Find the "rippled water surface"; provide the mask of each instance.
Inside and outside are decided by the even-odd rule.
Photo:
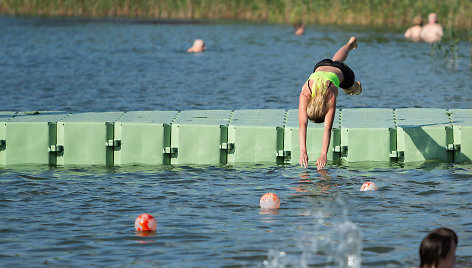
[[[427,162],[406,165],[370,163],[358,164],[331,164],[322,172],[290,165],[121,167],[4,167],[0,169],[0,263],[6,267],[88,267],[406,267],[417,265],[419,243],[429,230],[442,226],[453,228],[459,235],[458,267],[471,267],[472,259],[472,192],[472,164],[451,164]],[[2,111],[60,110],[73,112],[94,111],[296,108],[300,88],[312,70],[315,60],[328,57],[353,34],[359,38],[359,48],[351,53],[348,62],[365,87],[361,96],[339,96],[339,107],[411,107],[470,108],[472,84],[469,51],[469,43],[459,42],[457,57],[441,57],[428,44],[405,42],[402,33],[364,29],[308,26],[305,36],[295,37],[290,26],[223,23],[174,24],[137,23],[129,20],[102,20],[19,18],[0,17],[0,87],[2,91]],[[144,211],[157,217],[158,229],[155,234],[143,235],[134,231],[134,219]],[[266,192],[275,192],[281,198],[281,209],[273,211],[259,210],[259,197]],[[184,52],[198,36],[206,40],[208,50],[202,54],[188,54]],[[374,192],[359,192],[364,181],[374,181],[380,188]]]
[[[458,57],[453,63],[450,58],[437,60],[429,44],[406,42],[401,33],[372,31],[367,29],[343,29],[332,27],[308,27],[305,36],[294,36],[290,26],[274,25],[228,24],[148,24],[119,20],[85,20],[10,18],[0,17],[0,87],[2,91],[2,110],[53,110],[75,111],[162,110],[214,109],[298,108],[298,93],[311,72],[316,61],[330,56],[353,35],[359,37],[359,48],[351,53],[347,61],[364,85],[364,94],[355,97],[341,96],[338,101],[339,107],[385,107],[470,108],[472,80],[466,78],[471,76],[469,44],[465,41],[457,45]],[[202,54],[186,54],[186,50],[197,37],[206,39],[207,51]]]
[[[459,263],[465,265],[472,262],[472,235],[470,230],[472,199],[471,166],[452,166],[435,163],[426,163],[421,166],[376,168],[339,166],[330,168],[321,174],[312,169],[305,170],[292,166],[186,167],[153,168],[149,167],[95,168],[58,168],[36,167],[0,170],[1,257],[2,265],[31,267],[46,264],[53,266],[69,266],[208,267],[283,267],[288,266],[347,267],[349,257],[367,267],[404,267],[417,264],[419,243],[429,230],[438,226],[449,226],[458,232],[460,244],[457,253]],[[134,231],[134,219],[142,212],[152,213],[157,219],[158,231],[145,237]],[[281,200],[281,209],[269,212],[259,210],[259,197],[268,191],[277,193]],[[367,180],[375,181],[380,189],[374,192],[360,192],[359,187]]]

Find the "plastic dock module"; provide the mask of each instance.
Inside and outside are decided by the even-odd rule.
[[[472,159],[472,109],[453,109],[449,111],[451,119],[453,128],[453,145],[447,148],[454,151],[454,162],[460,162],[469,161],[469,163]]]
[[[397,157],[396,154],[392,155],[392,152],[396,151],[396,134],[393,109],[367,108],[359,108],[357,109],[343,109],[341,120],[341,144],[342,158],[349,162],[372,161],[390,161],[390,157]]]
[[[134,111],[125,113],[114,125],[114,137],[113,142],[115,143],[114,152],[114,165],[138,164],[155,165],[166,164],[170,164],[170,160],[171,154],[170,150],[171,140],[171,124],[174,118],[178,115],[178,111]]]
[[[284,147],[285,155],[290,156],[285,158],[286,162],[297,164],[299,163],[300,150],[299,141],[299,132],[298,109],[292,109],[287,111],[284,133]],[[310,162],[315,162],[320,157],[322,144],[322,140],[324,129],[324,124],[322,123],[317,124],[308,122],[307,129],[306,146],[308,158]],[[340,122],[339,118],[341,111],[337,110],[333,124],[329,148],[328,149],[327,159],[331,161],[340,159]]]
[[[17,113],[17,112],[0,111],[0,165],[5,165],[7,164],[6,151],[6,143],[7,131],[6,126],[8,121],[12,119]]]
[[[299,164],[299,135],[298,109],[261,109],[257,110],[234,110],[144,111],[89,113],[43,112],[0,112],[0,165],[48,164],[53,165],[160,165],[164,164],[187,165],[210,165],[248,163]],[[368,108],[337,109],[333,125],[327,160],[344,160],[348,162],[381,161],[415,162],[429,160],[439,160],[447,162],[472,162],[472,109],[450,109],[404,108],[398,109]],[[317,161],[321,151],[324,124],[316,124],[309,122],[307,128],[306,148],[311,164]]]
[[[4,141],[3,146],[4,150],[0,151],[0,160],[4,165],[17,164],[56,164],[55,159],[55,154],[60,148],[55,148],[56,140],[56,122],[70,115],[65,112],[35,112],[33,113],[23,112],[17,114],[2,124],[4,137]]]
[[[453,139],[452,126],[447,111],[443,109],[409,108],[395,109],[396,116],[397,134],[397,153],[399,161],[409,162],[429,160],[439,160],[453,162],[453,152],[448,150],[449,145],[453,143]]]
[[[228,163],[283,163],[283,128],[286,110],[264,109],[266,110],[235,110],[228,126]]]
[[[57,123],[57,146],[63,148],[63,151],[57,155],[57,165],[106,165],[110,166],[114,165],[113,157],[115,148],[119,145],[114,142],[114,122],[124,115],[124,112],[105,112],[101,113],[81,113],[73,114]]]
[[[171,164],[225,164],[227,160],[227,153],[228,149],[227,140],[227,125],[232,114],[232,110],[191,110],[180,112],[172,124],[171,133],[171,146],[168,150],[168,153],[171,153]]]

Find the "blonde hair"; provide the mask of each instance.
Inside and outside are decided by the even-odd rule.
[[[325,119],[325,116],[328,110],[329,106],[327,99],[328,93],[327,95],[329,85],[329,81],[323,77],[318,77],[314,80],[312,88],[312,92],[314,92],[314,96],[312,96],[307,106],[307,113],[308,117],[312,122],[317,123],[323,123]]]

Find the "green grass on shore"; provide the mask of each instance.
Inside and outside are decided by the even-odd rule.
[[[472,28],[472,0],[330,0],[0,0],[0,13],[11,15],[58,16],[111,17],[123,17],[165,19],[231,19],[257,21],[273,23],[289,23],[302,22],[306,24],[335,25],[358,25],[396,27],[397,28],[409,26],[414,16],[419,14],[426,20],[427,14],[434,11],[439,15],[440,23],[464,30]]]

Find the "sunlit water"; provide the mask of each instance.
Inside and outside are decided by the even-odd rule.
[[[419,243],[429,230],[442,226],[453,228],[459,234],[458,267],[471,267],[472,259],[471,211],[472,207],[472,164],[454,164],[427,162],[408,165],[368,163],[360,164],[330,164],[324,172],[287,165],[123,167],[10,167],[0,169],[0,263],[6,267],[82,267],[86,266],[119,267],[405,267],[417,265]],[[300,88],[312,69],[316,59],[328,57],[353,34],[359,38],[359,48],[351,53],[347,62],[365,86],[362,95],[353,97],[341,95],[338,102],[339,107],[387,107],[470,108],[472,86],[469,47],[465,41],[458,44],[458,58],[437,58],[428,44],[405,42],[402,33],[361,29],[309,26],[304,37],[293,36],[290,26],[241,24],[149,24],[120,20],[80,20],[16,18],[0,17],[0,87],[2,91],[2,110],[61,110],[74,112],[93,111],[296,108]],[[143,212],[154,214],[158,223],[157,233],[145,236],[134,231],[134,219]],[[281,209],[270,212],[259,210],[259,198],[266,192],[275,192],[281,198]],[[206,40],[208,50],[202,54],[188,54],[184,52],[198,36]],[[380,190],[373,192],[359,192],[361,185],[367,180],[376,182]]]

